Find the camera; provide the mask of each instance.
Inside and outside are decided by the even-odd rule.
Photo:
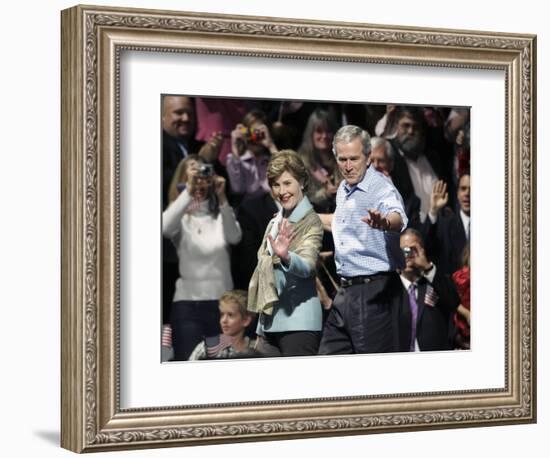
[[[405,258],[409,258],[413,256],[414,256],[415,252],[414,248],[410,247],[404,247],[402,250],[403,254]]]
[[[241,130],[245,137],[247,141],[252,142],[258,142],[264,139],[266,137],[265,136],[264,132],[256,129],[249,128],[243,127]]]
[[[198,168],[197,175],[199,177],[204,178],[208,178],[213,176],[214,174],[214,170],[212,165],[210,164],[200,164]]]

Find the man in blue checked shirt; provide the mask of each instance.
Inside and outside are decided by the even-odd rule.
[[[400,283],[396,270],[402,258],[400,253],[399,234],[408,225],[402,198],[390,179],[369,165],[370,135],[358,126],[347,125],[338,130],[333,140],[333,150],[340,170],[344,178],[337,191],[336,208],[331,225],[335,248],[335,262],[342,287],[336,296],[324,327],[319,354],[341,354],[387,352],[395,350],[392,327],[391,311],[388,302],[388,289]]]

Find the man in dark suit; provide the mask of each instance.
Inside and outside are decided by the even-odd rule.
[[[470,237],[470,176],[468,172],[460,176],[458,181],[457,198],[459,209],[457,214],[447,206],[449,201],[446,185],[442,182],[435,183],[432,193],[431,206],[428,218],[425,223],[422,233],[427,235],[427,251],[438,267],[445,274],[450,275],[463,266],[462,260],[464,249]]]
[[[400,246],[405,258],[405,264],[400,273],[399,280],[390,291],[390,302],[391,306],[395,349],[402,352],[411,351],[431,351],[452,349],[451,336],[451,318],[460,301],[452,280],[447,276],[440,272],[436,265],[428,260],[420,233],[413,229],[406,229],[400,237]]]

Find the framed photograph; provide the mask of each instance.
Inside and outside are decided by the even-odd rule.
[[[536,418],[536,160],[536,36],[528,35],[420,28],[84,6],[78,6],[62,11],[62,447],[81,452],[299,438],[534,422]],[[458,112],[468,112],[468,144],[472,176],[471,275],[471,350],[396,352],[358,354],[161,362],[163,274],[163,184],[162,144],[165,96],[263,102],[284,112],[284,105],[325,104],[335,108],[349,106],[384,114],[387,106],[416,106],[429,121],[434,113],[445,114],[447,122]],[[343,109],[337,113],[340,125],[351,122],[352,113]],[[258,132],[243,130],[251,139]]]

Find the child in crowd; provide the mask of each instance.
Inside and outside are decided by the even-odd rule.
[[[215,336],[205,338],[202,342],[198,344],[190,355],[189,360],[197,360],[227,358],[232,358],[241,356],[246,357],[253,352],[255,341],[245,335],[245,330],[253,320],[253,314],[247,310],[247,292],[240,290],[232,290],[224,293],[219,300],[220,320],[220,326],[222,330],[222,334]]]

